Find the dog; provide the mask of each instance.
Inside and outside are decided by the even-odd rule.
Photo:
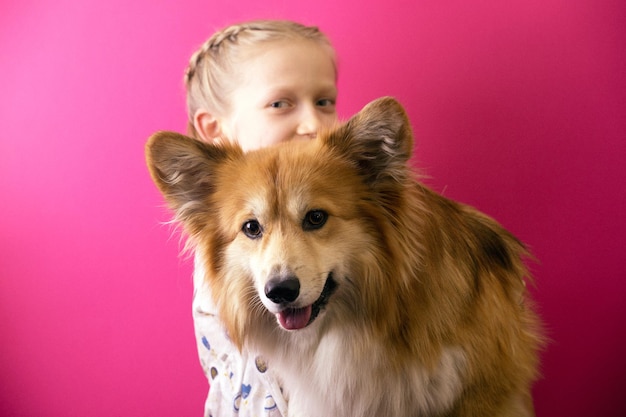
[[[239,348],[260,351],[281,377],[289,400],[289,416],[533,416],[531,385],[538,376],[538,354],[543,343],[542,327],[524,284],[532,280],[525,264],[530,255],[523,244],[494,220],[470,207],[447,199],[423,185],[409,163],[414,142],[410,122],[403,107],[392,97],[373,101],[345,123],[313,139],[292,141],[246,153],[233,143],[207,144],[173,132],[157,132],[146,144],[147,165],[153,179],[191,242],[205,256],[208,283],[229,336]]]

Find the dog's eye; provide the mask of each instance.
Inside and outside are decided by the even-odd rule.
[[[252,239],[256,239],[261,237],[262,235],[262,228],[258,221],[254,220],[250,220],[246,222],[245,222],[243,226],[242,227],[242,232],[248,237]]]
[[[303,230],[313,230],[321,228],[325,223],[329,215],[325,211],[319,210],[312,210],[307,213],[303,221]]]

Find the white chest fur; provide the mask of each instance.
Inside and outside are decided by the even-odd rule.
[[[442,351],[438,365],[430,371],[415,361],[403,361],[408,365],[399,369],[390,369],[390,364],[399,362],[390,360],[381,344],[371,339],[330,332],[315,348],[305,345],[305,338],[294,338],[288,347],[277,349],[269,360],[283,380],[285,392],[289,399],[289,417],[348,416],[407,416],[436,413],[450,408],[461,391],[465,358],[461,348],[447,348]]]

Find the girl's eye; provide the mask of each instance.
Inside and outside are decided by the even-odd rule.
[[[242,227],[242,231],[248,238],[252,239],[256,239],[261,237],[263,233],[262,228],[258,221],[254,220],[250,220],[245,222]]]
[[[277,101],[270,103],[270,105],[271,108],[280,109],[285,108],[289,106],[289,103],[285,101]]]
[[[319,229],[324,226],[328,218],[328,213],[322,210],[312,210],[307,213],[303,221],[303,230],[314,230]]]
[[[323,99],[321,99],[317,101],[316,105],[322,107],[330,107],[335,105],[335,100],[327,98]]]

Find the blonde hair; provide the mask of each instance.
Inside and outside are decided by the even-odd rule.
[[[189,118],[189,134],[197,136],[193,125],[193,117],[198,109],[203,108],[215,113],[219,110],[223,112],[229,108],[228,95],[234,89],[233,76],[240,58],[242,48],[251,47],[267,42],[282,40],[311,40],[327,48],[336,66],[334,50],[328,38],[315,26],[306,26],[292,21],[282,20],[255,20],[229,26],[215,33],[207,40],[192,54],[184,77],[187,95],[187,110]]]

